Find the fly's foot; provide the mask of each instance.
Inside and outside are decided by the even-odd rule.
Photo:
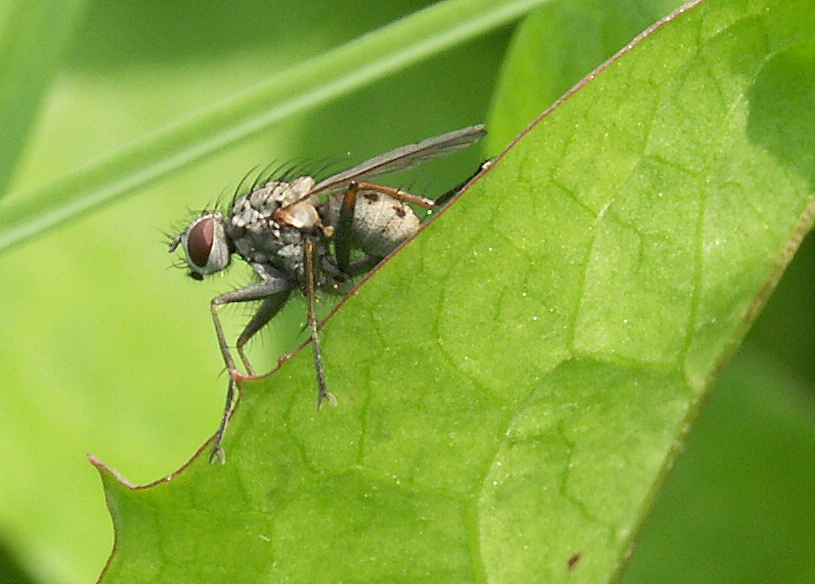
[[[332,406],[337,407],[337,401],[335,397],[330,392],[326,391],[322,391],[318,393],[317,407],[318,411],[321,409],[323,401],[326,401],[332,405]]]
[[[222,465],[226,464],[225,463],[225,454],[223,449],[219,445],[215,445],[210,455],[209,460],[209,464],[214,464],[216,461]]]
[[[245,377],[235,369],[230,368],[228,371],[230,377],[225,405],[220,425],[214,439],[212,451],[209,460],[210,464],[214,464],[217,460],[221,465],[225,464],[225,454],[221,444],[225,435],[228,423],[232,414],[237,394],[237,380]]]

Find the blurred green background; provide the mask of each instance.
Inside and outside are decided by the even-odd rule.
[[[405,143],[488,119],[510,116],[519,130],[591,68],[677,4],[663,2],[557,2],[536,17],[552,23],[552,68],[528,79],[529,103],[515,111],[490,111],[514,27],[507,26],[431,58],[321,108],[295,115],[265,132],[162,181],[2,253],[0,383],[4,406],[0,411],[4,455],[0,481],[0,582],[80,583],[96,579],[114,541],[99,481],[84,455],[93,453],[137,485],[153,481],[179,468],[216,429],[226,385],[207,307],[210,297],[248,279],[248,273],[237,266],[224,277],[197,283],[172,268],[162,232],[182,227],[190,209],[200,209],[234,188],[247,170],[270,161],[334,160],[341,166]],[[625,577],[625,582],[815,582],[815,370],[814,245],[807,241],[708,404],[648,524]],[[67,50],[46,81],[33,125],[14,168],[7,198],[11,201],[148,132],[431,3],[414,1],[221,2],[89,2],[76,29],[65,33]],[[293,301],[252,349],[257,358],[273,364],[278,353],[294,348],[305,310]],[[436,165],[404,180],[418,191],[437,195],[471,172],[479,154]],[[15,1],[0,7],[0,44],[14,38]],[[587,44],[585,22],[594,19],[605,41]],[[246,318],[239,308],[226,314],[235,333]],[[627,26],[608,24],[614,11],[628,15]]]

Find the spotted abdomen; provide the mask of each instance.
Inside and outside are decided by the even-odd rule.
[[[403,242],[413,236],[419,229],[421,222],[414,211],[408,204],[378,192],[365,190],[360,192],[357,196],[354,215],[353,230],[353,239],[356,246],[371,256],[384,257],[390,253]],[[338,213],[339,205],[341,198],[337,196],[336,201],[331,201],[332,210]]]

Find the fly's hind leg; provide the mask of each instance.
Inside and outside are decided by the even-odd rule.
[[[370,271],[380,263],[384,259],[383,257],[366,254],[365,256],[350,262],[344,271],[346,275],[352,278]]]
[[[443,194],[434,201],[436,207],[442,207],[445,205],[469,185],[492,165],[493,161],[492,159],[488,159],[481,163],[475,173],[455,187]]]

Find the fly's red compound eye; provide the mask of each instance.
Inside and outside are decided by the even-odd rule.
[[[203,269],[207,266],[214,241],[215,227],[215,219],[211,216],[205,216],[196,223],[188,233],[186,243],[186,249],[188,257],[191,263],[197,267]]]
[[[225,232],[222,215],[216,211],[208,211],[191,223],[185,231],[174,239],[169,249],[172,253],[181,244],[186,256],[187,263],[193,277],[201,280],[203,276],[223,270],[229,265],[231,252],[229,239]]]

